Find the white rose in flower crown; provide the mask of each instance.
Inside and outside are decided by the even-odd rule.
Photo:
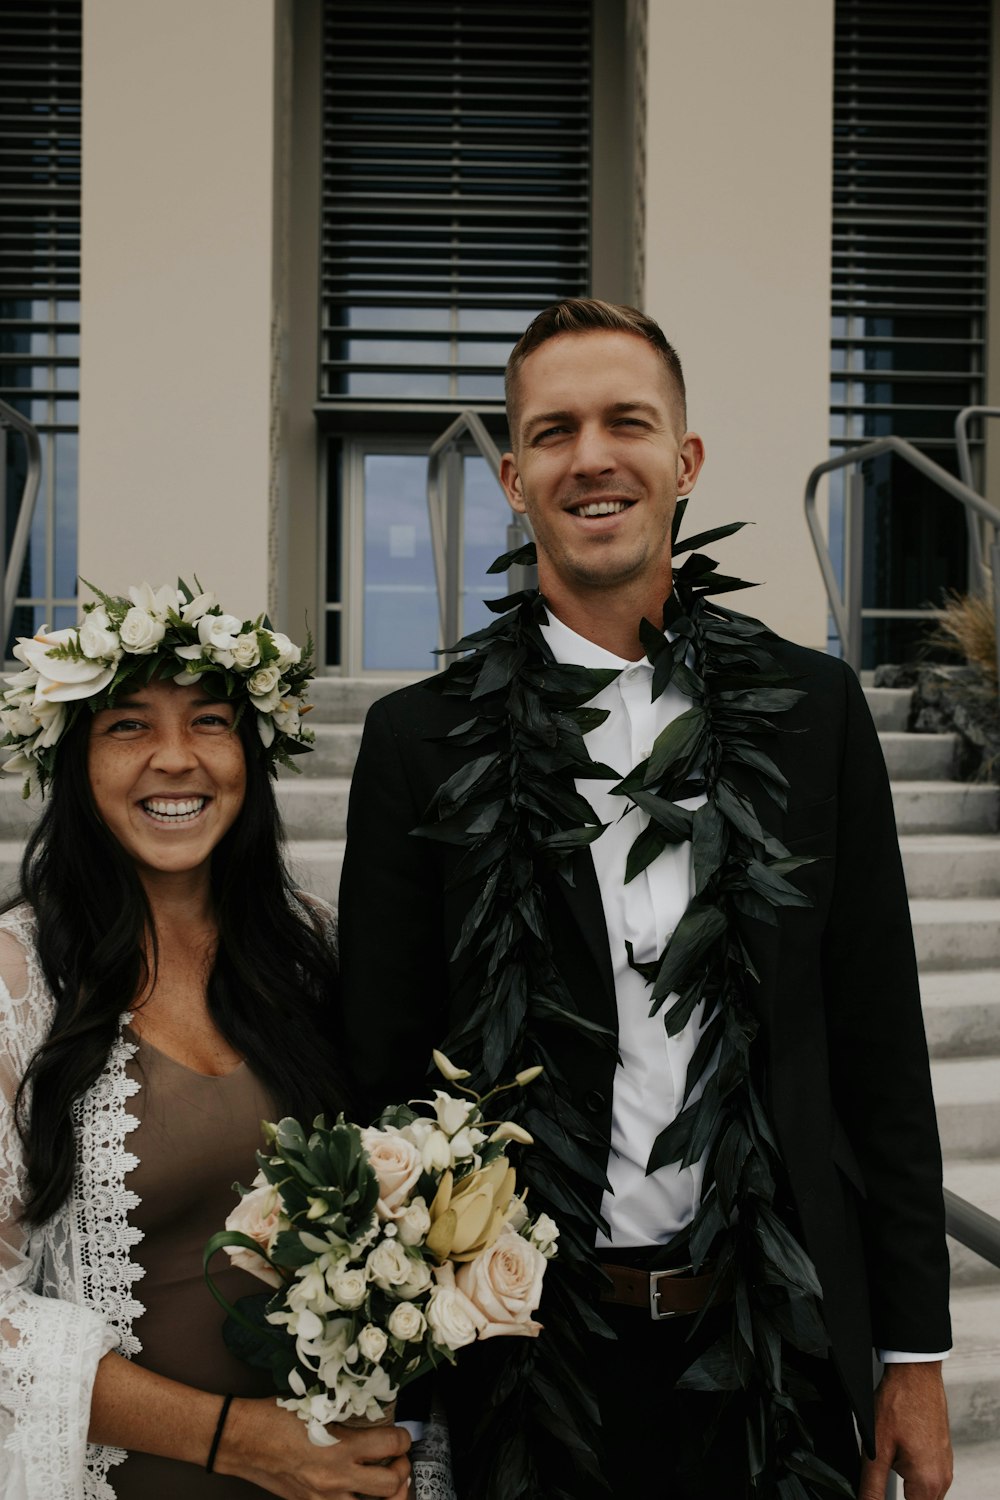
[[[454,1351],[474,1342],[480,1329],[486,1325],[486,1318],[455,1283],[454,1269],[449,1262],[435,1269],[436,1285],[427,1304],[426,1319],[435,1342]]]
[[[423,1242],[431,1226],[430,1214],[425,1200],[421,1197],[416,1197],[404,1210],[395,1221],[400,1241],[407,1246],[414,1246]]]
[[[271,632],[271,642],[278,653],[277,666],[283,671],[286,667],[299,664],[302,655],[301,648],[292,642],[287,635],[279,632]]]
[[[234,664],[241,669],[247,670],[257,665],[260,656],[259,645],[256,633],[243,633],[236,637],[232,649]]]
[[[426,1318],[420,1308],[410,1302],[402,1302],[394,1307],[388,1319],[388,1331],[394,1337],[405,1342],[416,1342],[422,1339],[427,1326]]]
[[[210,655],[215,662],[226,668],[232,667],[234,662],[233,649],[242,623],[237,617],[227,614],[205,614],[198,620],[197,629],[203,651]]]
[[[371,1363],[378,1364],[388,1347],[388,1339],[385,1331],[369,1323],[359,1333],[357,1342],[360,1354]]]
[[[227,1230],[243,1233],[255,1241],[268,1253],[284,1224],[280,1212],[279,1197],[275,1187],[265,1183],[246,1193],[227,1218],[225,1226]],[[226,1246],[226,1252],[233,1264],[247,1271],[273,1287],[282,1286],[282,1278],[261,1256],[245,1247]]]
[[[165,636],[165,624],[144,609],[134,605],[127,613],[120,627],[119,635],[122,646],[132,655],[145,655],[154,653]]]
[[[264,698],[272,694],[279,684],[281,677],[280,669],[272,664],[258,669],[248,680],[247,685],[248,691],[254,698]]]
[[[456,1284],[483,1317],[479,1338],[507,1335],[537,1336],[542,1327],[531,1316],[538,1308],[547,1261],[539,1249],[519,1235],[509,1231],[502,1234],[473,1260],[461,1266],[456,1275]]]
[[[107,686],[115,675],[116,666],[87,659],[55,660],[48,654],[54,647],[78,645],[78,633],[73,627],[50,632],[44,625],[34,638],[19,638],[12,654],[35,673],[34,704],[74,701],[92,696]]]
[[[87,613],[79,630],[79,646],[87,657],[95,660],[120,659],[122,652],[121,644],[117,633],[112,629],[106,609],[101,605]]]
[[[412,1191],[423,1170],[421,1156],[413,1144],[397,1133],[368,1128],[361,1132],[361,1141],[379,1184],[378,1216],[383,1220],[396,1220],[405,1212]]]
[[[415,1263],[411,1261],[402,1245],[395,1239],[386,1239],[377,1244],[369,1254],[366,1261],[366,1276],[383,1290],[388,1291],[403,1285],[409,1280]]]
[[[26,738],[36,733],[39,728],[39,720],[30,708],[30,699],[20,698],[6,704],[0,711],[0,723],[4,732]],[[61,711],[63,705],[58,705]]]

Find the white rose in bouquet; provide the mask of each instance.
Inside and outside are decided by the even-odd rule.
[[[360,1306],[367,1292],[367,1284],[364,1272],[359,1268],[340,1267],[332,1275],[328,1274],[327,1281],[332,1297],[340,1307],[351,1310]]]
[[[380,1193],[377,1210],[380,1219],[386,1221],[399,1219],[406,1211],[412,1191],[423,1170],[423,1165],[419,1151],[410,1141],[396,1132],[369,1128],[361,1132],[362,1144],[378,1180]]]
[[[393,1238],[380,1241],[369,1254],[366,1263],[366,1276],[385,1292],[402,1286],[408,1282],[416,1264],[410,1260],[404,1247]]]
[[[553,1258],[557,1251],[557,1241],[559,1234],[559,1226],[546,1214],[541,1212],[530,1233],[530,1240],[547,1259]]]
[[[427,1326],[426,1318],[420,1308],[413,1303],[403,1302],[394,1307],[388,1319],[388,1331],[392,1336],[405,1342],[415,1342],[422,1339]]]
[[[385,1331],[369,1323],[359,1332],[357,1341],[360,1354],[371,1363],[376,1364],[382,1359],[388,1345],[388,1339]]]
[[[475,1341],[486,1324],[486,1318],[457,1285],[453,1265],[447,1263],[435,1269],[436,1285],[427,1304],[426,1319],[434,1341],[444,1347],[454,1351]]]
[[[430,1214],[425,1200],[421,1197],[416,1197],[401,1213],[396,1222],[398,1236],[402,1244],[415,1247],[423,1242],[431,1226]]]
[[[509,1231],[502,1234],[474,1260],[460,1266],[455,1278],[456,1284],[484,1319],[479,1334],[480,1339],[503,1335],[537,1336],[543,1326],[531,1319],[540,1302],[546,1259],[537,1247],[517,1234]]]

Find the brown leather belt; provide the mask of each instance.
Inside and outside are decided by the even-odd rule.
[[[713,1280],[712,1270],[696,1276],[690,1274],[691,1266],[653,1272],[613,1263],[601,1263],[601,1269],[611,1283],[602,1288],[600,1295],[602,1301],[644,1309],[654,1321],[696,1313],[706,1305]]]

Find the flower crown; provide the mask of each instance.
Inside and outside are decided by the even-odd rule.
[[[1,746],[16,749],[1,769],[25,776],[24,795],[44,790],[52,775],[58,744],[86,701],[92,713],[112,704],[123,686],[168,677],[184,687],[203,682],[219,698],[238,701],[237,720],[247,707],[253,708],[272,776],[280,763],[295,769],[291,757],[311,749],[316,735],[300,721],[310,708],[303,700],[312,673],[311,636],[304,651],[271,627],[265,615],[243,621],[223,611],[214,594],[200,590],[196,594],[180,579],[176,589],[166,585],[154,591],[148,583],[128,588],[128,598],[108,595],[87,583],[99,602],[86,604],[80,625],[50,632],[44,625],[34,638],[19,638],[13,653],[26,669],[8,678],[0,709]]]

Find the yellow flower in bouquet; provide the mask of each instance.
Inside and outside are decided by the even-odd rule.
[[[459,1262],[470,1260],[494,1243],[503,1228],[516,1184],[516,1172],[501,1156],[464,1177],[455,1186],[454,1173],[450,1168],[444,1173],[430,1208],[431,1228],[424,1243],[439,1261],[449,1260]]]

